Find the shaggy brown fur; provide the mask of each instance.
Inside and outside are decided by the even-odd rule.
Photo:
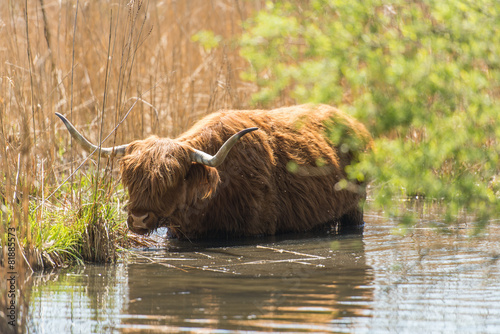
[[[339,229],[351,229],[362,228],[363,222],[361,204],[365,197],[364,186],[351,184],[347,187],[340,187],[338,182],[346,178],[345,168],[355,157],[357,152],[371,147],[371,137],[364,126],[338,109],[324,105],[302,105],[268,111],[262,110],[238,111],[234,110],[222,111],[210,115],[201,120],[188,131],[176,139],[159,138],[155,136],[131,143],[120,163],[124,183],[130,195],[128,225],[133,232],[143,234],[162,226],[168,226],[172,235],[181,238],[189,238],[247,236],[305,231],[328,222],[338,222]],[[243,137],[229,153],[225,161],[217,169],[190,162],[190,152],[194,148],[214,155],[229,137],[242,129],[255,126],[260,129]],[[325,137],[330,128],[334,130],[328,137],[337,138],[334,144]],[[148,216],[141,222],[136,222],[131,215]]]

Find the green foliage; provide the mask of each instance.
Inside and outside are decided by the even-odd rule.
[[[379,0],[355,1],[331,0],[268,2],[267,8],[245,23],[246,32],[241,39],[241,54],[253,67],[243,75],[245,79],[256,82],[261,89],[253,96],[256,103],[269,104],[284,96],[291,97],[299,103],[312,102],[333,104],[352,114],[366,124],[375,138],[375,149],[358,164],[348,169],[352,176],[366,175],[372,180],[374,203],[391,213],[396,213],[395,198],[418,195],[441,202],[447,209],[444,215],[447,221],[453,221],[461,210],[475,214],[479,223],[483,223],[500,212],[500,109],[498,105],[500,94],[500,2],[492,0],[419,0],[411,2],[400,0],[387,1]]]
[[[80,191],[83,196],[81,200],[81,205],[68,205],[64,208],[55,207],[49,204],[40,208],[41,217],[36,217],[37,210],[32,210],[30,221],[33,240],[31,245],[39,255],[41,261],[37,261],[36,265],[46,267],[57,267],[74,263],[81,264],[85,261],[100,263],[110,262],[116,259],[116,235],[125,233],[120,229],[122,220],[120,216],[120,204],[111,200],[117,198],[122,191],[116,196],[110,196],[109,193],[117,190],[111,187],[111,181],[100,180],[95,192],[97,180],[94,176],[96,174],[92,171],[86,174],[80,172],[74,177],[80,181],[73,183],[68,182],[53,195],[60,201],[66,201],[67,194],[75,193]]]
[[[83,263],[80,251],[84,226],[81,221],[75,221],[64,215],[58,215],[53,212],[51,212],[45,221],[40,226],[36,226],[36,222],[31,223],[35,232],[35,245],[41,252],[45,265],[49,265],[54,267],[62,264],[75,262],[80,264]]]
[[[209,52],[213,49],[219,46],[219,44],[222,40],[222,37],[218,35],[215,35],[212,31],[208,30],[202,30],[191,36],[191,40],[200,44],[205,50],[205,51]]]

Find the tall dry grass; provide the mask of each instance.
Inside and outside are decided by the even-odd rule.
[[[248,102],[253,86],[239,80],[239,71],[248,65],[239,58],[234,38],[241,30],[240,22],[262,6],[261,1],[221,0],[145,1],[84,1],[26,0],[22,1],[4,1],[0,6],[0,233],[2,240],[0,273],[7,273],[7,255],[4,235],[9,227],[16,229],[18,248],[16,266],[21,282],[27,282],[32,269],[64,264],[65,252],[46,252],[56,240],[44,239],[53,222],[67,226],[90,217],[102,222],[102,217],[94,217],[96,210],[86,216],[87,209],[104,200],[120,207],[125,196],[120,188],[115,162],[111,160],[85,160],[87,155],[74,143],[54,113],[59,112],[65,115],[95,144],[112,133],[102,144],[106,146],[124,143],[153,134],[172,137],[178,135],[204,115],[222,108],[244,108]],[[82,252],[85,260],[108,261],[114,254],[97,254],[98,248],[106,247],[96,235],[112,233],[98,224],[85,230],[86,249],[72,250]],[[208,49],[193,41],[192,35],[204,30],[212,30],[222,41],[218,48]],[[0,284],[0,310],[6,305],[6,286],[4,280]],[[0,331],[5,332],[13,329],[1,322]],[[28,296],[17,301],[19,306],[27,305]]]

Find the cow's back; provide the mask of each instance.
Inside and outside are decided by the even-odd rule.
[[[322,105],[303,105],[267,111],[260,110],[240,111],[224,111],[210,115],[198,123],[179,138],[195,148],[214,154],[231,135],[245,128],[257,126],[259,130],[242,138],[218,169],[221,181],[216,193],[207,206],[200,227],[213,234],[242,235],[274,234],[281,232],[304,231],[321,224],[337,219],[347,212],[355,209],[364,195],[363,191],[357,192],[340,188],[338,182],[345,178],[345,167],[353,156],[348,152],[341,152],[338,147],[327,138],[326,122],[330,126],[336,126],[331,122],[340,122],[369,145],[370,135],[360,123],[333,107]]]

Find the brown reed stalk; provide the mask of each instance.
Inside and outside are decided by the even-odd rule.
[[[150,135],[177,136],[204,115],[221,108],[245,107],[253,87],[239,80],[238,72],[247,65],[238,55],[238,50],[231,45],[232,39],[241,31],[240,22],[261,5],[261,1],[245,2],[232,0],[134,1],[129,8],[119,1],[118,5],[95,1],[87,2],[84,7],[78,0],[72,0],[54,5],[42,0],[26,0],[21,2],[11,1],[0,10],[0,44],[0,109],[0,209],[4,204],[12,213],[8,222],[5,214],[0,225],[19,224],[19,240],[30,240],[31,247],[25,248],[27,259],[33,267],[58,265],[65,261],[62,255],[44,253],[44,244],[50,244],[50,239],[35,243],[33,236],[54,225],[62,215],[65,226],[74,226],[78,211],[99,191],[112,206],[126,201],[126,195],[119,185],[119,174],[111,161],[104,167],[99,160],[87,160],[79,147],[70,150],[70,136],[54,116],[54,112],[69,113],[71,121],[95,144],[114,130],[113,136],[102,144],[107,146],[124,143]],[[208,51],[190,38],[201,30],[211,30],[223,40],[219,48]],[[91,187],[86,180],[94,178],[98,170],[101,177]],[[65,185],[67,177],[75,172],[79,175]],[[124,217],[120,224],[125,232]]]

